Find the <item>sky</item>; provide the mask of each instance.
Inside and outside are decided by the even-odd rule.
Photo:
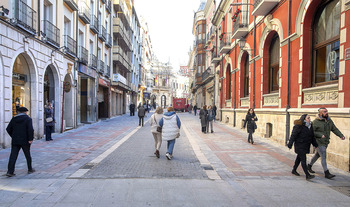
[[[199,8],[201,0],[134,0],[135,9],[139,19],[142,15],[148,24],[149,32],[154,52],[157,58],[162,62],[166,62],[170,61],[173,67],[174,71],[177,71],[181,65],[188,65],[188,53],[193,47],[193,43],[194,37],[192,33],[193,26],[194,14]]]

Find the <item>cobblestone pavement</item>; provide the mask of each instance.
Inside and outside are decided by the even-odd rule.
[[[348,206],[349,200],[350,178],[349,173],[330,166],[330,171],[337,175],[333,180],[325,180],[319,160],[315,165],[316,178],[307,182],[300,166],[298,170],[301,176],[297,178],[290,173],[295,155],[293,151],[277,145],[265,138],[254,137],[255,145],[247,144],[245,132],[217,122],[214,123],[214,133],[202,134],[198,117],[185,113],[178,113],[182,122],[181,137],[176,140],[173,161],[165,159],[166,142],[162,142],[161,156],[158,160],[154,154],[154,143],[148,121],[144,127],[138,127],[138,117],[125,115],[89,125],[60,134],[55,134],[53,143],[37,139],[32,146],[33,167],[38,171],[32,174],[27,174],[25,159],[21,151],[16,166],[16,176],[11,178],[0,176],[0,206],[128,206]],[[0,150],[0,173],[5,175],[10,149]],[[152,114],[148,114],[147,121]]]

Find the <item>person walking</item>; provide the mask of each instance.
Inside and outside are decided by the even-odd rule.
[[[253,137],[253,135],[252,135],[257,127],[256,123],[254,123],[258,120],[256,116],[253,108],[250,108],[248,111],[245,119],[243,128],[245,128],[247,125],[247,131],[249,135],[248,136],[248,143],[254,144]]]
[[[144,124],[144,118],[146,111],[145,109],[141,104],[138,110],[139,124],[140,127],[142,123],[142,128]]]
[[[189,106],[189,113],[191,114],[193,109],[192,102]]]
[[[24,107],[19,107],[17,110],[18,114],[11,119],[6,129],[7,133],[9,134],[12,139],[11,146],[11,153],[9,159],[8,166],[8,170],[6,176],[11,177],[15,176],[14,171],[15,173],[15,165],[20,149],[22,149],[25,156],[27,162],[28,172],[30,174],[36,171],[32,168],[32,160],[30,152],[30,147],[33,141],[34,135],[34,131],[32,121],[32,119],[27,115],[28,109]]]
[[[135,114],[135,104],[133,103],[131,103],[129,107],[130,112],[130,116],[134,116]]]
[[[162,142],[162,134],[160,130],[159,132],[159,122],[163,116],[163,109],[160,107],[158,107],[155,111],[155,112],[151,117],[150,119],[151,131],[153,135],[155,143],[155,148],[156,150],[154,154],[155,154],[157,158],[161,157],[159,152]]]
[[[52,141],[52,133],[54,126],[56,122],[55,121],[53,110],[53,108],[50,102],[48,102],[48,103],[45,107],[44,111],[45,117],[45,137],[46,141]]]
[[[201,110],[200,109],[199,117],[201,120],[202,133],[206,133],[207,131],[208,114],[207,107],[205,104]]]
[[[196,104],[193,108],[194,112],[195,117],[197,113],[197,106]]]
[[[208,114],[207,129],[207,134],[209,131],[209,126],[211,130],[211,133],[215,132],[213,130],[213,122],[215,115],[214,111],[211,105],[210,107],[209,105],[208,110]]]
[[[175,143],[175,140],[180,137],[180,132],[181,122],[178,116],[177,116],[173,107],[168,107],[166,112],[163,116],[159,122],[159,124],[162,128],[162,140],[168,141],[167,142],[167,149],[166,156],[169,161],[173,158],[173,151]]]
[[[326,160],[327,150],[326,152],[329,142],[330,144],[330,134],[331,130],[332,132],[343,140],[345,140],[344,136],[341,132],[335,125],[331,118],[328,115],[328,110],[323,107],[318,110],[319,112],[318,116],[316,118],[313,122],[313,128],[315,137],[318,144],[318,147],[315,154],[312,158],[310,164],[309,162],[308,168],[309,172],[314,173],[315,173],[312,169],[312,165],[316,162],[319,157],[321,157],[321,163],[325,174],[325,178],[330,179],[336,176],[332,174],[331,174],[328,169]]]
[[[307,181],[308,180],[314,178],[315,176],[310,174],[308,171],[306,163],[306,156],[310,151],[310,147],[311,143],[317,149],[318,145],[314,136],[314,133],[311,120],[309,115],[307,114],[303,114],[300,118],[300,119],[294,121],[294,125],[288,144],[288,148],[291,149],[294,142],[294,148],[295,152],[297,155],[294,166],[293,167],[292,174],[297,175],[295,176],[300,176],[300,175],[297,171],[297,169],[300,163],[306,176]]]

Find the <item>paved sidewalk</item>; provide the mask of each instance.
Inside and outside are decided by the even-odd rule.
[[[349,194],[350,178],[349,173],[330,167],[331,172],[337,175],[333,180],[325,179],[319,161],[315,164],[316,178],[310,181],[306,181],[301,169],[297,170],[303,176],[297,177],[290,173],[295,155],[293,151],[275,144],[264,138],[254,137],[255,145],[246,142],[247,133],[219,123],[214,123],[214,134],[202,134],[198,117],[185,113],[178,113],[182,122],[181,137],[176,140],[173,161],[165,159],[166,142],[162,143],[161,158],[157,159],[153,153],[154,149],[153,139],[148,121],[144,127],[138,127],[138,117],[125,115],[106,120],[61,134],[55,134],[53,142],[35,141],[32,148],[33,166],[38,171],[28,176],[24,157],[22,151],[16,166],[16,176],[11,178],[0,176],[0,206],[137,206],[348,206],[350,199]],[[5,174],[10,149],[0,150],[0,173]],[[151,114],[145,119],[148,120]]]

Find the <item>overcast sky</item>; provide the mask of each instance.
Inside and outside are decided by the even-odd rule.
[[[198,10],[201,0],[134,0],[134,4],[136,12],[139,18],[143,16],[147,22],[154,52],[158,59],[162,62],[170,62],[176,72],[178,70],[180,65],[187,65],[188,61],[188,53],[193,46],[194,37],[192,34],[194,12]]]

